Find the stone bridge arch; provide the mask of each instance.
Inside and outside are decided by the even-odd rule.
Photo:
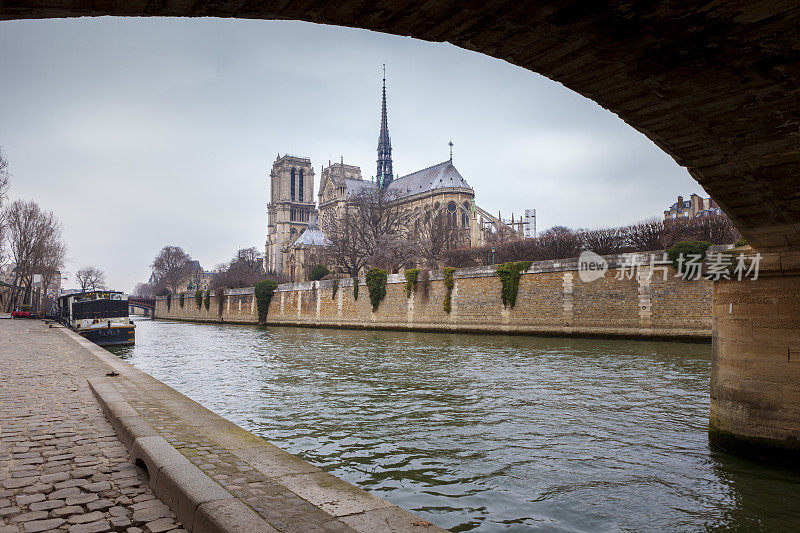
[[[466,0],[278,0],[269,2],[249,0],[142,1],[138,0],[7,0],[0,5],[0,19],[46,18],[111,15],[126,16],[223,17],[295,20],[367,29],[433,41],[443,41],[498,58],[546,76],[606,107],[650,139],[686,169],[718,203],[756,249],[766,252],[760,280],[751,284],[721,282],[715,287],[711,422],[713,439],[728,447],[800,459],[800,310],[796,302],[800,293],[800,32],[800,4],[795,0],[736,0],[704,3],[583,0],[542,0],[538,2]]]

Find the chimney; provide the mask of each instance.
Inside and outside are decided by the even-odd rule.
[[[683,206],[683,196],[678,195],[680,196],[677,197],[678,209],[681,209]]]

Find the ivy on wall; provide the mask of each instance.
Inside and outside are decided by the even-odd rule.
[[[208,310],[209,310],[210,304],[210,290],[206,290],[205,292],[204,305],[205,309]]]
[[[197,308],[200,309],[202,305],[203,294],[203,290],[198,290],[195,292],[195,296],[196,304]]]
[[[386,270],[378,268],[372,268],[367,272],[366,279],[366,283],[369,293],[373,312],[377,311],[380,301],[386,296],[386,286],[388,277],[388,273]]]
[[[357,300],[358,296],[359,288],[359,281],[357,276],[352,278],[353,282],[353,292],[354,300]]]
[[[446,292],[444,300],[443,308],[445,312],[449,314],[452,308],[452,291],[454,287],[454,277],[455,267],[445,267],[442,271],[443,277],[443,281],[446,288]]]
[[[514,307],[516,302],[521,274],[531,266],[532,261],[520,261],[518,262],[511,262],[498,265],[496,271],[500,278],[502,284],[501,297],[504,306]]]
[[[277,283],[272,280],[262,280],[255,285],[254,292],[258,309],[259,322],[265,321],[267,314],[270,302],[277,287]]]
[[[412,293],[417,291],[417,282],[419,274],[419,269],[415,268],[411,268],[406,270],[404,274],[405,276],[406,282],[405,286],[407,298],[410,298]]]
[[[339,282],[338,278],[333,280],[332,289],[332,300],[335,300],[339,287]]]
[[[179,296],[179,302],[180,308],[184,308],[185,298],[185,293],[183,292],[181,292]]]

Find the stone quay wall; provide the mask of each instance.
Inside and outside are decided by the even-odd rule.
[[[634,274],[624,268],[622,256],[606,256],[610,269],[599,279],[584,283],[578,273],[578,259],[535,262],[521,277],[515,308],[504,307],[501,300],[501,282],[493,267],[459,269],[455,271],[451,313],[444,312],[445,287],[441,272],[431,272],[427,289],[421,279],[415,291],[407,298],[405,277],[401,274],[389,276],[384,299],[373,313],[364,277],[360,277],[358,298],[354,299],[352,279],[330,280],[279,285],[270,304],[267,317],[267,325],[280,325],[376,329],[555,335],[641,337],[710,340],[712,325],[712,283],[706,280],[686,281],[676,277],[674,268],[651,271],[649,267],[641,268]],[[221,306],[213,290],[208,309],[203,305],[198,309],[193,293],[186,293],[183,308],[177,296],[173,296],[168,309],[165,296],[158,299],[155,316],[159,318],[205,322],[252,324],[258,323],[258,311],[252,288],[226,289]],[[648,263],[650,254],[641,254],[644,265]]]

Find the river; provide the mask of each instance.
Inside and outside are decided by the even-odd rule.
[[[690,343],[271,327],[257,327],[137,320],[136,346],[111,351],[222,416],[335,475],[454,532],[577,531],[797,531],[800,527],[800,474],[739,459],[710,448],[707,437],[711,345]]]

